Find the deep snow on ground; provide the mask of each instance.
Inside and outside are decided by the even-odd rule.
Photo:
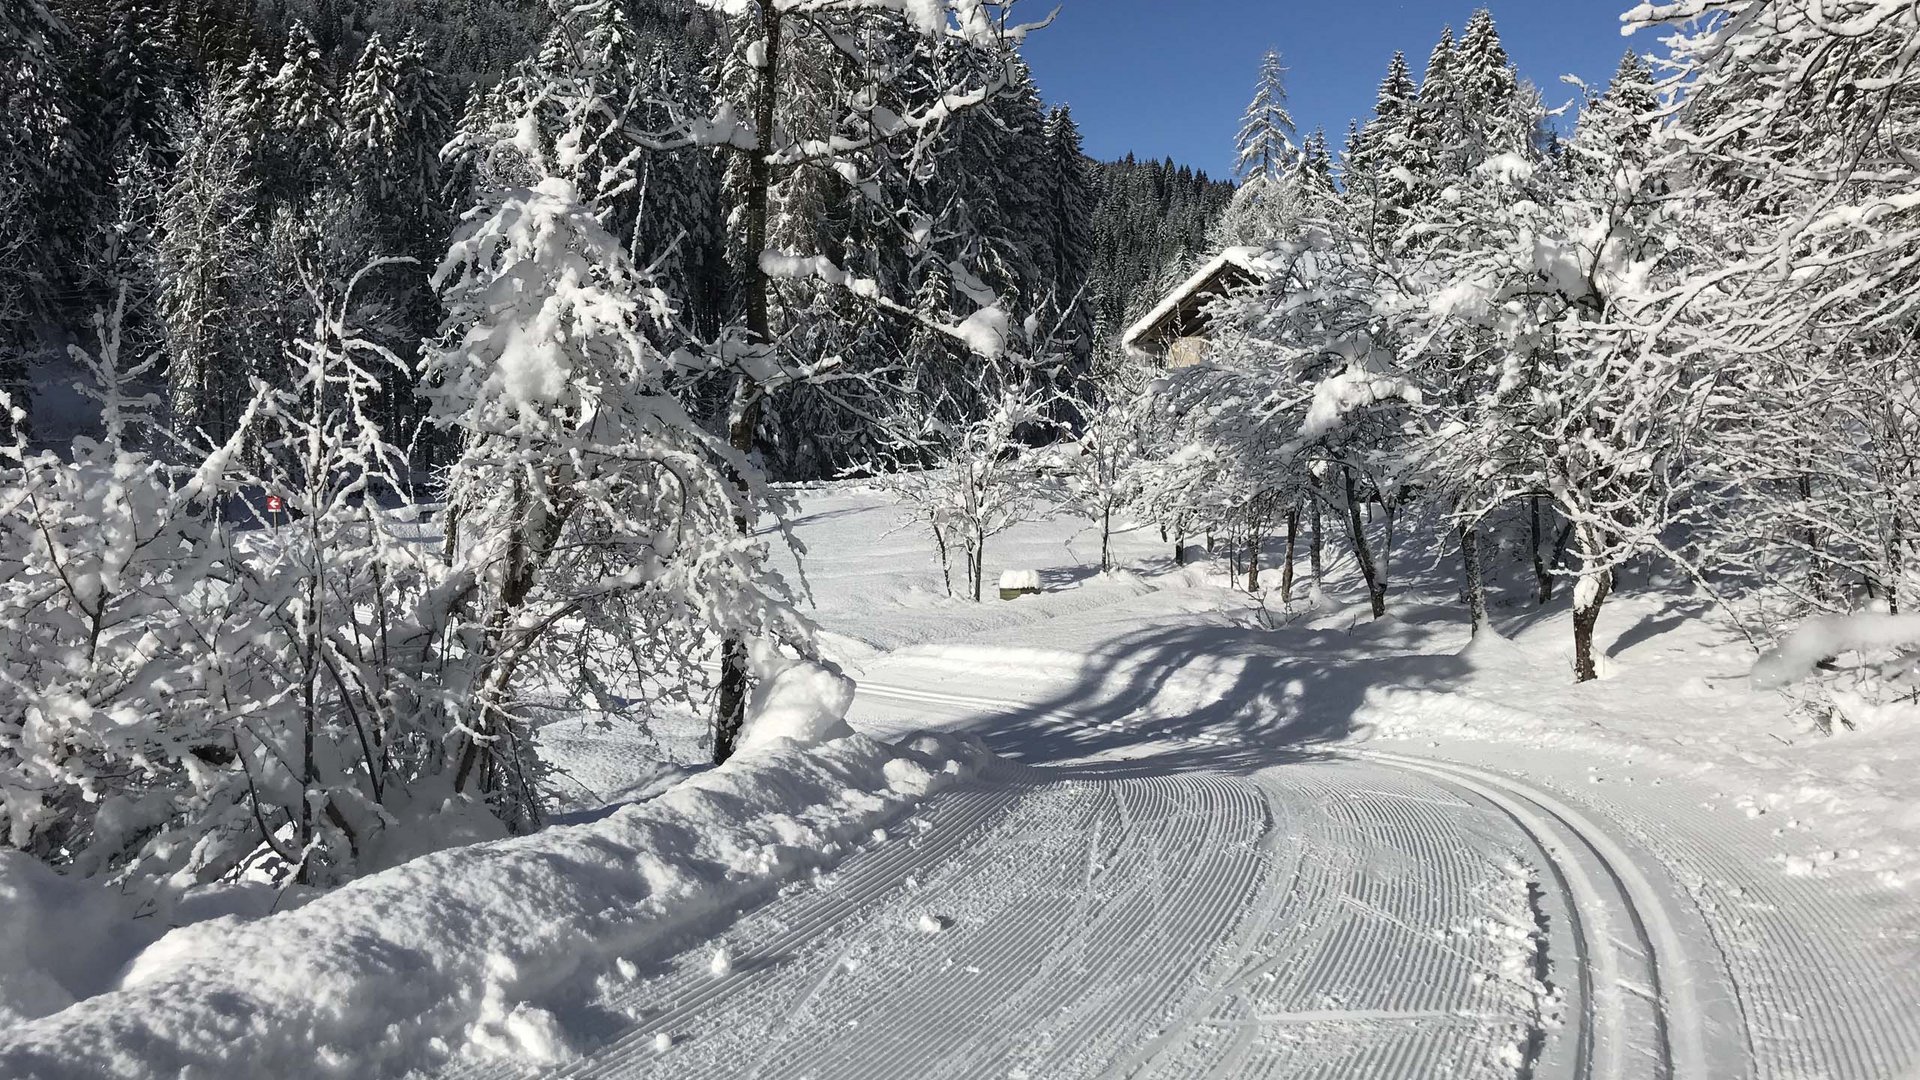
[[[1569,613],[1496,592],[1498,638],[1471,643],[1444,556],[1396,552],[1389,617],[1366,619],[1343,559],[1332,560],[1326,597],[1292,606],[1231,587],[1222,563],[1175,567],[1156,530],[1131,526],[1115,538],[1123,570],[1097,574],[1099,535],[1070,516],[1021,525],[989,547],[985,578],[1034,571],[1042,596],[977,604],[948,597],[930,544],[876,491],[851,483],[797,491],[804,581],[827,656],[861,684],[848,717],[864,736],[698,771],[700,717],[674,714],[647,733],[584,715],[542,729],[541,751],[564,770],[558,824],[539,835],[425,856],[279,915],[211,921],[168,934],[117,975],[100,947],[68,987],[0,978],[33,1020],[0,1032],[0,1075],[390,1075],[408,1070],[476,1076],[1297,1076],[1908,1077],[1920,1063],[1920,717],[1889,712],[1861,729],[1824,737],[1747,678],[1754,654],[1704,602],[1636,571],[1602,617],[1603,679],[1571,684]],[[792,731],[835,734],[810,705],[835,696],[835,678],[800,671],[784,722]],[[0,937],[0,966],[60,971],[18,933]],[[71,902],[37,877],[14,892],[42,891],[47,912]],[[922,728],[979,738],[997,759],[964,742],[922,740]]]

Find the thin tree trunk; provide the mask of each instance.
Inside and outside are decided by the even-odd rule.
[[[1559,578],[1556,572],[1565,565],[1568,548],[1573,536],[1574,528],[1572,522],[1566,522],[1554,540],[1547,568],[1548,572],[1544,585],[1543,604],[1551,601],[1556,590]]]
[[[1889,614],[1899,614],[1901,610],[1902,586],[1904,571],[1904,541],[1901,516],[1896,511],[1892,516],[1890,526],[1890,539],[1888,555],[1889,577],[1886,587]]]
[[[1529,498],[1530,547],[1532,563],[1536,586],[1536,598],[1538,606],[1544,606],[1551,601],[1554,581],[1548,553],[1543,551],[1543,538],[1541,497],[1536,495]]]
[[[1805,529],[1803,540],[1809,562],[1809,590],[1815,597],[1824,598],[1832,595],[1823,563],[1819,555],[1821,545],[1817,529],[1810,522]],[[1801,502],[1810,508],[1812,500],[1812,483],[1810,475],[1803,472],[1797,479],[1796,484]],[[1814,515],[1809,511],[1808,518]]]
[[[1299,522],[1299,507],[1297,503],[1288,508],[1286,520],[1286,536],[1284,561],[1282,567],[1281,589],[1283,604],[1291,604],[1295,577],[1295,564]]]
[[[1110,503],[1103,503],[1102,512],[1101,557],[1101,569],[1103,573],[1109,573],[1112,569],[1111,542],[1111,529],[1112,507]]]
[[[1383,618],[1385,611],[1385,584],[1380,580],[1373,553],[1367,538],[1355,481],[1350,467],[1343,465],[1342,469],[1350,542],[1363,576],[1373,618]]]
[[[1260,561],[1263,534],[1259,521],[1249,520],[1249,534],[1246,547],[1247,559],[1247,570],[1246,585],[1248,593],[1257,593],[1259,589]]]
[[[1310,478],[1310,496],[1312,533],[1309,550],[1310,568],[1315,590],[1324,588],[1324,543],[1322,509],[1317,478]]]
[[[1463,571],[1465,579],[1465,596],[1470,618],[1472,636],[1477,638],[1488,623],[1488,617],[1477,526],[1463,522],[1457,529],[1462,555]]]
[[[932,528],[943,572],[943,582],[947,597],[952,598],[954,593],[951,578],[950,554],[944,533],[936,521]]]
[[[781,15],[772,0],[759,0],[759,16],[765,49],[754,84],[755,149],[748,151],[744,214],[745,236],[738,272],[746,287],[748,341],[757,346],[771,348],[770,283],[759,261],[767,246],[770,190],[773,182],[772,154],[781,56]],[[727,637],[721,647],[722,670],[713,733],[713,755],[716,765],[732,757],[744,724],[749,682],[747,643],[736,634]],[[761,406],[759,389],[744,372],[737,381],[729,426],[729,444],[742,455],[752,452]],[[741,535],[750,535],[754,524],[743,514],[735,519]],[[746,477],[736,476],[736,483],[745,491]]]
[[[1187,564],[1185,539],[1183,531],[1176,531],[1173,540],[1175,565],[1182,566]]]
[[[982,602],[984,563],[984,538],[980,538],[972,544],[970,574],[972,585],[973,600],[977,603]]]

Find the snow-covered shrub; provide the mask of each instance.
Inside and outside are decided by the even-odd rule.
[[[946,419],[949,412],[937,403],[914,398],[897,413],[889,430],[890,455],[875,468],[916,521],[927,528],[934,538],[951,593],[951,559],[956,553],[961,557],[968,595],[978,603],[982,598],[986,542],[1036,513],[1038,484],[1032,465],[1032,451],[1022,436],[1031,428],[1048,426],[1044,393],[1017,371],[1002,376],[998,392],[989,399],[987,413],[974,419]]]
[[[102,436],[76,438],[66,454],[29,450],[23,440],[0,449],[0,626],[0,838],[6,845],[80,872],[130,870],[154,878],[224,873],[251,849],[245,783],[236,767],[235,733],[255,717],[259,703],[237,697],[225,679],[228,660],[249,650],[246,615],[232,606],[232,549],[215,519],[226,473],[237,459],[237,437],[190,468],[178,468],[142,447],[157,399],[130,392],[152,361],[122,370],[119,309],[98,321],[98,351],[73,350],[74,359],[93,373],[102,414]],[[17,406],[0,398],[0,409],[17,417]]]
[[[536,681],[639,687],[641,697],[680,693],[702,681],[696,662],[719,637],[805,640],[809,630],[793,612],[783,583],[766,566],[764,544],[739,526],[767,512],[769,498],[753,465],[689,416],[672,391],[686,371],[652,344],[646,331],[671,312],[569,182],[549,177],[534,187],[502,191],[471,213],[435,277],[450,312],[446,330],[423,361],[432,422],[456,436],[462,448],[446,479],[448,569],[434,596],[434,694],[429,703],[456,733],[454,791],[484,793],[504,819],[519,823],[537,818],[536,764],[528,744],[527,690]]]

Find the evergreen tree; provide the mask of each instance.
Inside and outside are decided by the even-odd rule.
[[[263,88],[272,105],[272,120],[265,190],[279,202],[288,205],[301,205],[336,171],[340,129],[338,103],[325,55],[306,25],[296,22],[289,30],[283,64]]]
[[[1296,132],[1295,123],[1288,109],[1284,78],[1285,71],[1278,50],[1269,50],[1265,56],[1254,96],[1243,119],[1236,141],[1236,174],[1242,181],[1255,176],[1277,180],[1297,167],[1299,155],[1294,140]]]
[[[36,0],[0,5],[0,393],[7,394],[22,413],[28,412],[28,357],[33,347],[29,316],[46,306],[47,280],[59,271],[52,253],[62,248],[64,185],[73,181],[77,172],[73,129],[74,103],[60,64],[60,52],[71,45],[67,27]],[[14,434],[12,411],[0,409],[0,443],[9,442]]]
[[[166,374],[174,415],[186,429],[204,431],[218,443],[232,436],[249,392],[248,378],[264,373],[260,353],[277,348],[279,338],[263,332],[263,315],[256,303],[264,269],[257,256],[257,188],[246,174],[239,117],[230,84],[217,80],[177,125],[173,149],[178,162],[158,204],[155,273],[168,362]]]
[[[369,38],[346,84],[342,105],[343,121],[341,137],[342,149],[348,156],[356,180],[367,180],[379,185],[377,193],[384,198],[390,196],[388,166],[401,148],[402,122],[398,97],[401,77],[399,57],[387,49],[378,32]]]
[[[1335,188],[1333,162],[1324,129],[1316,128],[1303,145],[1301,159],[1301,174],[1304,181],[1312,184],[1327,192],[1332,192]]]

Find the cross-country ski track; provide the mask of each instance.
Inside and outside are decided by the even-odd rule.
[[[1053,765],[1009,764],[965,787],[933,798],[914,817],[658,967],[600,981],[553,1007],[596,1036],[570,1064],[545,1072],[500,1059],[447,1073],[456,1076],[870,1078],[1254,1077],[1829,1078],[1907,1077],[1920,1059],[1920,963],[1915,919],[1864,890],[1782,871],[1763,825],[1702,809],[1703,792],[1668,778],[1598,785],[1586,764],[1530,755],[1523,779],[1489,746],[1366,742],[1303,754],[1160,730],[1136,754]],[[1003,750],[1000,723],[1113,729],[1114,721],[945,689],[862,682],[866,727],[945,717]]]

